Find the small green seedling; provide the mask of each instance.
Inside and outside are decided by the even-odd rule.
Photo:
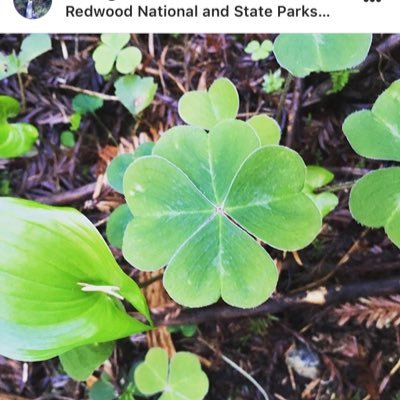
[[[331,72],[330,75],[331,80],[332,84],[332,88],[326,93],[328,94],[333,94],[341,92],[347,85],[349,81],[350,77],[352,73],[355,73],[355,71],[345,70],[343,71],[339,71]]]
[[[21,50],[18,55],[14,53],[6,55],[0,52],[0,80],[7,78],[15,74],[20,74],[27,73],[30,62],[52,48],[50,36],[46,34],[31,34],[22,41]]]
[[[102,373],[99,380],[89,389],[89,400],[112,400],[118,398],[117,392],[113,384],[111,383],[110,378],[106,373]],[[127,400],[134,400],[133,396],[129,396]],[[118,399],[122,400],[123,398],[122,396]]]
[[[400,161],[400,79],[379,96],[371,111],[365,110],[354,113],[347,118],[343,125],[343,130],[353,149],[360,155],[367,158],[391,161]],[[354,218],[363,225],[374,228],[384,227],[388,237],[400,248],[400,167],[391,167],[369,173],[359,180],[352,189],[350,197],[350,210]]]
[[[128,153],[120,154],[112,160],[106,171],[108,181],[111,187],[119,193],[123,193],[123,178],[126,170],[133,161],[138,158],[143,156],[150,155],[154,146],[154,142],[147,142],[142,144],[136,149],[134,153]],[[111,214],[107,222],[106,235],[111,245],[117,248],[122,248],[123,236],[127,226],[133,218],[133,215],[125,203],[114,210]]]
[[[191,307],[205,306],[216,302],[221,297],[229,304],[239,307],[254,307],[265,301],[275,289],[278,275],[273,260],[251,235],[278,249],[287,250],[301,249],[311,243],[321,229],[321,215],[314,203],[302,192],[305,181],[306,168],[302,159],[297,153],[285,147],[273,145],[262,145],[260,138],[250,123],[231,119],[225,119],[212,127],[208,134],[199,127],[184,126],[171,129],[156,143],[151,156],[139,158],[130,165],[124,174],[124,193],[128,205],[135,217],[128,225],[123,242],[123,252],[126,259],[137,268],[143,270],[156,270],[167,265],[164,275],[164,286],[172,298],[179,303]],[[233,100],[225,97],[225,103],[236,109],[237,92],[233,92]],[[208,114],[212,121],[203,118],[203,123],[210,127],[215,120],[215,114]],[[219,102],[221,98],[213,96],[213,101]],[[159,244],[155,253],[153,246],[155,242]],[[198,98],[193,96],[194,104]]]
[[[143,363],[137,367],[134,374],[134,378],[136,386],[141,393],[146,396],[151,396],[162,393],[158,400],[200,400],[204,399],[209,389],[209,382],[206,374],[202,371],[199,359],[194,354],[187,352],[178,352],[169,363],[166,351],[160,348],[152,348],[148,352]]]
[[[135,116],[137,115],[150,105],[154,98],[157,88],[157,84],[154,83],[154,79],[150,77],[143,78],[136,75],[128,75],[118,79],[115,83],[115,93],[120,102],[129,110],[131,114]]]
[[[353,68],[361,63],[366,57],[370,48],[372,40],[372,34],[281,34],[276,39],[274,43],[274,53],[279,64],[293,75],[297,77],[304,77],[313,72],[327,72],[338,71]]]
[[[273,43],[269,40],[264,40],[261,44],[258,40],[253,40],[246,46],[245,51],[248,54],[250,54],[253,61],[257,61],[262,60],[268,58],[271,53],[273,49]]]
[[[136,283],[120,269],[106,243],[90,221],[74,209],[45,206],[31,201],[11,198],[0,198],[0,210],[7,210],[0,215],[0,290],[2,294],[0,301],[0,354],[17,360],[28,361],[44,360],[63,354],[63,361],[70,366],[76,363],[76,355],[66,353],[78,347],[107,342],[148,330],[150,326],[128,315],[121,304],[122,299],[126,300],[150,321],[149,313],[145,299]],[[80,368],[84,369],[86,360],[93,366],[94,361],[90,358],[80,357]],[[75,376],[83,378],[83,371],[78,369]],[[80,354],[89,354],[86,350]]]
[[[81,124],[82,117],[87,114],[94,114],[96,110],[97,110],[103,106],[103,100],[97,97],[92,96],[85,94],[79,94],[75,96],[72,102],[72,108],[74,112],[70,118],[70,125],[68,130],[62,132],[60,138],[61,144],[67,147],[73,147],[75,144],[75,137],[74,132],[78,131]]]
[[[264,80],[262,86],[263,90],[268,94],[276,93],[281,91],[285,81],[281,74],[281,69],[277,69],[275,72],[271,71],[263,77]]]
[[[334,179],[334,175],[328,170],[324,168],[317,166],[307,166],[307,171],[305,185],[303,191],[305,193],[312,199],[320,211],[323,218],[330,213],[338,204],[338,197],[334,194],[330,192],[315,193],[315,190],[323,187],[327,185]]]
[[[133,73],[140,64],[142,59],[142,55],[139,49],[133,46],[125,47],[128,43],[130,39],[130,34],[101,34],[101,44],[96,49],[93,54],[93,58],[95,62],[95,67],[97,72],[102,75],[107,75],[112,72],[115,65],[118,72],[122,74],[128,74]]]
[[[186,325],[180,325],[172,326],[168,327],[168,331],[171,333],[178,333],[184,336],[185,337],[192,337],[197,333],[198,329],[197,325],[193,324],[190,324]]]
[[[0,96],[0,158],[11,158],[21,156],[30,150],[35,142],[39,135],[37,130],[33,125],[26,123],[9,123],[7,119],[15,117],[20,113],[20,106],[17,100],[7,96]]]

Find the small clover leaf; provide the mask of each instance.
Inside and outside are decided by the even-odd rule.
[[[343,130],[353,149],[359,154],[368,158],[395,161],[400,161],[400,112],[400,79],[391,85],[386,91],[381,94],[370,111],[366,110],[354,113],[345,120]],[[373,228],[384,228],[390,239],[400,248],[400,167],[392,167],[368,173],[357,182],[352,189],[350,196],[350,210],[354,218],[360,223]]]
[[[154,98],[157,88],[157,84],[154,83],[154,79],[149,77],[144,78],[134,75],[135,76],[130,75],[119,78],[115,83],[116,95],[121,102],[134,116],[138,114],[151,104]]]
[[[123,242],[123,237],[126,229],[128,225],[132,220],[133,216],[129,208],[126,204],[122,204],[112,212],[107,221],[106,234],[108,240],[111,245],[117,248],[121,249]]]
[[[279,125],[274,119],[270,117],[265,114],[259,114],[261,115],[254,116],[247,121],[255,131],[260,139],[261,145],[272,145],[279,144],[281,136],[281,130]]]
[[[160,348],[152,348],[148,352],[143,363],[139,365],[135,371],[134,376],[135,383],[140,392],[148,397],[162,392],[162,394],[159,400],[179,400],[183,399],[192,400],[203,400],[207,393],[209,388],[209,383],[206,374],[202,371],[200,362],[194,354],[187,352],[179,352],[173,356],[169,364],[166,351]]]
[[[180,99],[178,107],[180,116],[186,123],[206,129],[210,129],[223,120],[232,119],[236,118],[239,108],[239,97],[236,89],[230,80],[222,78],[215,81],[210,87],[208,91],[192,91],[184,94]]]
[[[261,44],[257,40],[253,40],[246,46],[245,51],[248,54],[250,54],[253,61],[257,61],[265,59],[269,56],[273,49],[273,43],[269,40],[264,40]]]
[[[79,94],[75,96],[72,102],[72,107],[76,114],[82,115],[90,113],[94,113],[95,111],[103,106],[103,100],[97,97],[85,94]]]
[[[20,156],[29,151],[32,147],[39,135],[37,130],[34,126],[27,123],[8,123],[7,119],[17,116],[20,111],[19,103],[13,98],[6,96],[0,96],[0,158],[11,158]]]
[[[204,306],[214,303],[221,297],[229,304],[243,308],[257,306],[266,300],[275,289],[277,278],[277,269],[269,255],[249,234],[253,235],[272,246],[284,250],[295,250],[307,246],[319,232],[321,225],[321,216],[316,206],[303,192],[306,169],[304,163],[298,154],[288,148],[277,146],[261,146],[260,140],[253,128],[247,123],[235,120],[227,120],[218,124],[207,133],[200,128],[183,126],[171,129],[155,145],[152,155],[138,159],[129,166],[124,177],[124,191],[128,205],[135,217],[129,225],[124,236],[123,251],[125,258],[133,265],[142,270],[155,270],[167,265],[164,277],[164,286],[172,298],[181,304],[192,307]],[[156,253],[153,247],[154,242],[160,243]]]
[[[31,201],[9,198],[0,198],[0,290],[2,294],[0,302],[0,354],[17,360],[35,361],[48,359],[84,345],[112,341],[139,332],[148,330],[149,326],[135,319],[126,313],[120,302],[123,297],[150,321],[150,317],[145,299],[136,283],[120,269],[103,238],[87,218],[74,209],[45,206]]]
[[[24,39],[21,45],[21,52],[17,55],[14,53],[7,55],[0,53],[0,65],[2,66],[0,69],[0,80],[7,78],[15,74],[27,73],[30,62],[39,56],[52,48],[50,36],[46,34],[31,34]]]
[[[116,65],[117,71],[123,74],[128,74],[134,72],[141,62],[142,56],[140,50],[135,47],[130,47],[124,48],[128,43],[130,39],[130,34],[101,34],[101,40],[102,42],[93,53],[93,58],[95,62],[95,67],[97,72],[102,75],[108,75],[112,70],[115,63]]]
[[[323,192],[318,194],[313,191],[327,185],[334,179],[334,175],[326,169],[318,166],[308,166],[307,169],[306,180],[305,185],[303,191],[310,199],[312,199],[320,211],[323,218],[330,213],[338,204],[338,198],[335,194],[328,192]]]
[[[313,72],[327,72],[338,71],[352,68],[360,64],[366,57],[370,48],[372,40],[372,34],[281,34],[276,39],[274,43],[274,53],[279,64],[284,68],[297,77],[304,77]]]
[[[264,80],[262,86],[263,90],[268,94],[269,94],[281,91],[285,80],[281,75],[281,69],[277,69],[277,70],[273,72],[271,71],[263,77]]]
[[[84,381],[106,360],[111,356],[115,346],[115,342],[106,342],[104,343],[96,343],[75,348],[59,356],[60,361],[65,371],[69,376],[78,381]]]
[[[352,148],[360,155],[368,158],[381,160],[400,161],[400,79],[391,84],[391,86],[379,96],[371,110],[364,110],[353,113],[346,119],[343,125],[343,130]]]

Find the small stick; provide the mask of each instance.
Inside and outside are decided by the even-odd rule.
[[[100,98],[106,101],[119,101],[117,97],[94,91],[73,86],[66,84],[59,84],[59,88],[73,91],[79,93],[81,93]]]
[[[278,106],[276,113],[276,120],[279,122],[281,118],[286,99],[288,93],[292,82],[294,78],[289,72],[285,82],[284,88],[281,94]]]

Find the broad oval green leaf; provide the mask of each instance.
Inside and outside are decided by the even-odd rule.
[[[8,158],[17,157],[29,151],[32,147],[39,135],[38,131],[34,126],[27,123],[17,123],[11,124],[7,122],[7,118],[15,117],[19,112],[19,103],[13,98],[6,96],[0,96],[0,158]]]
[[[298,154],[281,146],[262,146],[255,130],[247,123],[235,120],[227,120],[216,125],[208,135],[202,129],[194,127],[173,128],[163,136],[153,149],[153,155],[136,160],[128,168],[124,177],[124,194],[135,219],[129,224],[124,237],[123,252],[126,259],[137,268],[144,270],[155,270],[167,265],[164,277],[164,284],[170,296],[181,304],[193,307],[204,306],[215,302],[221,297],[229,304],[240,307],[253,307],[259,305],[269,297],[275,288],[277,280],[277,269],[269,256],[247,232],[252,233],[270,245],[287,250],[299,249],[310,243],[318,233],[321,226],[321,216],[313,202],[302,192],[305,179],[305,165]],[[154,252],[154,243],[158,243],[157,252]]]
[[[144,78],[134,75],[130,75],[119,78],[115,83],[116,95],[121,102],[134,116],[138,114],[151,104],[157,90],[157,84],[155,84],[153,78],[148,77]]]
[[[123,74],[128,74],[134,72],[141,62],[142,58],[142,53],[138,48],[134,47],[128,47],[122,50],[121,50],[117,57],[116,65],[117,71]]]
[[[110,341],[149,329],[149,326],[129,316],[125,311],[118,300],[121,295],[149,320],[150,318],[146,302],[137,284],[120,269],[103,239],[88,219],[74,209],[45,206],[31,201],[9,198],[0,198],[0,293],[0,354],[14,359],[28,361],[45,360],[83,345]]]
[[[133,216],[129,208],[126,204],[121,205],[112,212],[107,221],[106,234],[108,240],[111,245],[122,250],[123,238],[126,229],[128,225],[132,220]]]
[[[350,200],[350,210],[354,218],[360,223],[369,227],[376,228],[384,227],[391,240],[400,248],[400,226],[399,221],[400,215],[400,167],[392,167],[371,172],[366,175],[358,181],[351,191]]]
[[[79,95],[75,96],[72,102],[72,107],[75,112],[82,115],[83,114],[92,113],[103,106],[103,102],[104,103],[102,99],[94,96],[83,94],[77,94]]]
[[[225,78],[220,78],[211,85],[208,91],[192,91],[184,94],[180,99],[178,107],[180,116],[186,123],[209,130],[220,122],[229,119],[235,119],[239,109],[239,97],[236,88],[231,81]]]
[[[202,370],[199,360],[194,354],[187,352],[179,352],[173,357],[169,364],[167,353],[162,348],[153,348],[148,351],[144,362],[137,367],[134,376],[135,382],[140,392],[147,396],[163,392],[160,399],[167,400],[203,400],[209,389],[209,384],[207,376]]]
[[[371,111],[365,110],[353,113],[346,119],[343,125],[343,130],[349,142],[354,150],[362,156],[374,159],[400,161],[400,80],[398,80],[379,96]]]
[[[297,77],[304,77],[313,72],[329,72],[342,70],[352,68],[360,64],[366,57],[370,48],[372,40],[372,34],[281,34],[276,39],[274,45],[274,53],[279,64],[284,68]]]
[[[62,365],[65,371],[69,376],[78,381],[83,381],[90,377],[91,374],[110,357],[115,347],[115,342],[105,342],[103,343],[97,343],[78,347],[60,355],[59,358]]]

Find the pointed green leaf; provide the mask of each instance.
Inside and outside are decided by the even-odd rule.
[[[367,110],[360,111],[352,114],[346,119],[343,125],[343,130],[348,140],[355,151],[362,156],[374,159],[400,161],[400,79],[391,85],[386,91],[381,94],[375,103],[371,111]]]
[[[115,346],[115,342],[107,342],[103,343],[96,343],[75,348],[59,356],[61,364],[69,376],[78,381],[84,381],[102,364],[110,357]]]
[[[257,134],[259,138],[262,145],[275,145],[279,144],[281,135],[281,130],[279,125],[274,119],[270,117],[265,114],[261,114],[251,118],[247,121],[253,128]]]
[[[235,86],[228,79],[222,78],[215,81],[210,87],[208,91],[194,91],[186,93],[181,97],[178,107],[180,116],[186,123],[206,129],[210,129],[220,122],[229,119],[235,119],[237,115],[239,107],[239,97]]]
[[[138,366],[135,372],[135,382],[139,390],[145,395],[151,395],[163,392],[160,399],[167,400],[203,400],[207,393],[209,388],[209,383],[206,374],[202,371],[200,362],[194,354],[187,352],[178,352],[171,360],[168,367],[168,358],[165,350],[158,348],[151,348],[147,354],[144,362]]]
[[[46,206],[30,201],[8,198],[0,198],[0,293],[0,354],[19,360],[33,361],[47,359],[66,352],[74,348],[88,344],[110,341],[148,329],[147,325],[129,316],[122,308],[117,298],[121,296],[131,303],[135,308],[149,319],[149,314],[145,299],[135,282],[121,271],[100,234],[82,214],[72,209]]]
[[[153,78],[142,78],[138,76],[129,75],[118,79],[115,83],[116,95],[123,105],[134,115],[138,114],[151,104],[157,90],[157,84],[155,84]]]
[[[129,47],[120,51],[118,55],[116,65],[117,71],[123,74],[128,74],[134,72],[141,62],[142,58],[142,53],[138,48],[134,47]]]
[[[274,45],[274,53],[279,64],[297,77],[304,77],[313,72],[326,72],[337,71],[352,68],[360,64],[366,57],[371,46],[372,34],[281,34],[276,39]]]
[[[24,39],[21,46],[21,51],[18,56],[21,64],[28,66],[29,62],[33,60],[44,53],[48,51],[52,48],[50,35],[46,34],[31,34]]]
[[[132,220],[133,216],[129,208],[125,203],[116,208],[109,217],[107,223],[106,231],[106,235],[108,240],[111,245],[117,248],[122,249],[123,237],[126,229],[128,225]]]
[[[221,296],[227,303],[240,307],[253,307],[265,301],[275,288],[277,277],[276,267],[269,256],[245,231],[250,231],[270,244],[283,249],[298,249],[310,243],[318,233],[321,225],[321,217],[317,208],[302,192],[305,178],[305,166],[300,157],[289,149],[277,146],[260,147],[260,141],[254,130],[247,122],[228,120],[218,124],[207,134],[197,127],[182,127],[170,129],[154,147],[152,156],[137,160],[128,168],[124,178],[124,193],[135,218],[129,225],[124,236],[123,254],[131,264],[142,270],[154,270],[168,265],[164,276],[164,284],[170,296],[181,304],[194,307],[207,305],[217,301]],[[155,253],[154,242],[159,244]]]
[[[360,179],[352,189],[350,197],[350,210],[353,216],[358,222],[369,227],[376,228],[384,227],[388,235],[399,248],[400,242],[399,238],[400,232],[399,218],[400,202],[400,167],[392,167],[371,172]]]

